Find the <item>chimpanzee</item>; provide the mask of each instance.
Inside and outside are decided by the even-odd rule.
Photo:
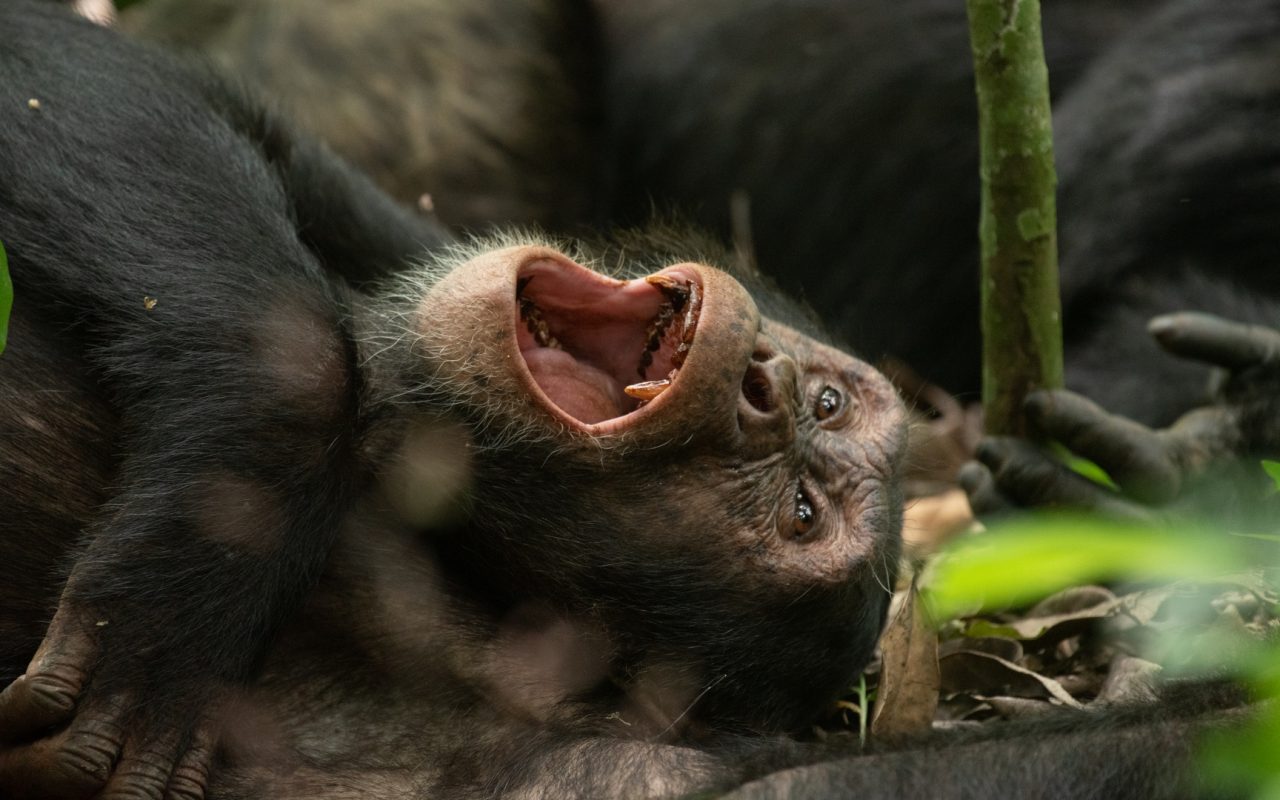
[[[476,222],[442,171],[481,163],[433,143],[471,138],[494,170],[473,169],[484,180],[548,187],[545,193],[577,202],[580,222],[636,222],[669,207],[753,251],[761,267],[789,290],[800,291],[837,332],[873,359],[889,353],[955,393],[978,389],[976,117],[964,3],[953,0],[733,0],[626,2],[611,0],[408,0],[332,5],[271,0],[219,0],[213,19],[192,20],[184,0],[148,0],[123,21],[145,35],[200,47],[249,74],[356,161],[379,169],[398,160],[400,175],[419,175],[413,164],[436,163],[437,206],[445,221]],[[1069,385],[1147,424],[1166,425],[1203,398],[1207,372],[1199,366],[1162,357],[1141,328],[1155,314],[1191,308],[1268,324],[1280,319],[1278,143],[1266,133],[1280,125],[1280,2],[1248,0],[1227,14],[1211,0],[1044,0],[1044,27],[1055,109],[1062,281]],[[406,63],[442,36],[474,66],[449,73]],[[518,205],[489,203],[490,221],[554,221]],[[427,102],[456,91],[473,99],[463,114]],[[400,103],[380,113],[387,91]],[[588,47],[565,46],[566,30]]]
[[[527,236],[458,246],[211,74],[41,3],[20,1],[0,10],[0,101],[9,111],[0,156],[0,225],[18,300],[5,368],[5,467],[22,476],[6,483],[4,692],[0,694],[0,785],[7,795],[197,796],[220,729],[258,734],[262,704],[240,691],[330,562],[368,606],[341,611],[347,621],[371,613],[369,628],[324,637],[333,656],[386,635],[379,604],[420,603],[424,616],[406,622],[439,648],[416,676],[435,705],[477,720],[475,747],[522,722],[515,749],[543,740],[544,726],[632,733],[639,754],[678,734],[799,728],[870,659],[892,584],[901,516],[897,482],[906,419],[890,384],[867,365],[760,312],[744,284],[704,264],[628,254],[626,261],[567,254]],[[410,526],[438,574],[369,572],[362,548],[388,548]],[[457,753],[406,779],[461,791],[519,775],[475,773]],[[338,537],[357,554],[329,559]],[[402,275],[391,274],[414,255],[427,261]],[[315,796],[300,776],[289,791]]]
[[[825,343],[750,271],[718,272],[714,247],[651,236],[601,251],[555,248],[526,235],[456,245],[437,227],[400,209],[349,168],[212,74],[31,0],[0,8],[0,100],[9,111],[0,152],[0,238],[9,250],[17,298],[9,349],[0,360],[3,585],[0,714],[0,788],[9,796],[200,796],[217,739],[224,754],[212,777],[212,797],[639,796],[722,789],[765,774],[741,792],[973,793],[996,773],[1007,791],[1169,789],[1198,722],[1142,727],[1136,718],[1072,722],[1043,738],[961,741],[945,756],[926,748],[840,761],[841,748],[806,747],[776,735],[801,728],[868,658],[884,614],[896,554],[903,411],[883,376]],[[1113,754],[1114,773],[1080,771],[1097,753]],[[1031,757],[1034,769],[995,772]],[[699,258],[677,262],[673,246]]]

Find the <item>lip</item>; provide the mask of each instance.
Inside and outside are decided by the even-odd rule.
[[[509,297],[510,340],[515,371],[524,390],[548,413],[568,428],[593,436],[616,435],[644,423],[672,403],[679,403],[690,392],[684,373],[699,369],[698,327],[715,313],[719,299],[714,291],[708,293],[706,276],[697,264],[677,264],[632,281],[606,277],[557,253],[542,252],[520,262],[510,274]],[[684,355],[677,357],[675,352],[686,331],[684,308],[670,324],[648,368],[641,361],[665,303],[668,310],[672,308],[671,295],[663,291],[662,284],[693,287],[699,300]],[[647,401],[618,395],[623,388],[648,381],[662,381],[673,364],[677,368],[669,386]],[[590,388],[580,394],[598,400],[589,404],[596,413],[575,415],[566,409],[575,393],[564,389],[565,384]],[[619,413],[596,420],[606,396],[616,404]],[[554,338],[552,348],[544,345]]]

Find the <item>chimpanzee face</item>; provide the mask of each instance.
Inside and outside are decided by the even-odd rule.
[[[901,526],[897,471],[904,442],[905,414],[889,382],[869,365],[759,314],[750,293],[728,274],[703,264],[681,263],[632,279],[607,278],[543,246],[518,246],[481,253],[456,266],[425,293],[414,324],[422,353],[447,405],[469,425],[476,477],[470,502],[473,528],[501,538],[500,557],[520,585],[600,618],[620,647],[642,659],[677,658],[704,698],[700,706],[755,726],[788,726],[813,713],[813,698],[830,694],[869,658],[889,594]],[[771,673],[811,676],[804,687],[789,687],[774,708],[760,698]],[[736,708],[737,698],[755,697],[755,708]],[[808,663],[785,668],[796,657]]]

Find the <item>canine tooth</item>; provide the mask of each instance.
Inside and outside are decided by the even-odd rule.
[[[628,396],[646,402],[653,400],[667,390],[671,385],[671,381],[666,379],[640,382],[625,387],[624,391]]]
[[[646,281],[660,289],[666,296],[677,312],[682,310],[694,284],[690,282],[682,283],[666,275],[657,274],[646,277]]]

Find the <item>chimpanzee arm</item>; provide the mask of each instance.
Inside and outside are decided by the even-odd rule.
[[[375,186],[372,180],[334,155],[323,142],[300,136],[243,89],[229,84],[212,74],[204,86],[206,98],[244,138],[255,144],[278,174],[288,198],[299,238],[313,251],[324,268],[357,286],[401,270],[411,259],[455,241],[449,231],[433,217],[425,217],[402,206]]]
[[[444,227],[433,218],[425,218],[402,207],[373,185],[372,181],[336,157],[321,142],[305,139],[296,143],[281,170],[284,183],[292,201],[300,237],[317,255],[323,266],[355,284],[360,285],[401,269],[413,258],[452,242],[453,238]]]
[[[272,164],[271,142],[249,136],[226,105],[209,102],[221,90],[163,54],[131,44],[48,3],[14,2],[0,7],[0,102],[15,110],[0,148],[0,234],[7,249],[18,300],[78,345],[121,419],[119,488],[87,536],[47,635],[26,673],[0,692],[0,795],[13,796],[198,796],[205,778],[220,697],[250,674],[277,626],[316,579],[362,475],[356,454],[361,435],[361,386],[346,306],[347,287],[323,268],[360,277],[359,249],[387,262],[417,243],[422,227],[400,231],[389,250],[372,245],[407,218],[393,215],[378,224],[389,205],[340,196],[324,207],[316,200],[353,188],[342,167],[316,167],[320,154]],[[297,226],[304,213],[316,222],[315,236],[300,234]],[[299,185],[317,175],[318,188],[309,195]]]
[[[266,765],[237,765],[218,771],[211,793],[218,800],[341,800],[355,797],[388,800],[421,795],[457,798],[517,798],[527,800],[573,797],[607,798],[722,797],[749,800],[857,797],[866,799],[1025,797],[1058,798],[1150,798],[1190,796],[1194,783],[1195,746],[1206,731],[1243,722],[1239,693],[1229,687],[1211,684],[1177,687],[1160,703],[1083,713],[1066,710],[1033,720],[989,724],[900,743],[870,742],[864,752],[852,737],[837,737],[822,743],[803,743],[784,738],[726,737],[694,747],[600,737],[578,737],[541,730],[513,739],[470,736],[449,759],[426,758],[420,771],[393,766],[359,769],[345,761],[331,768],[315,764],[286,771]]]

